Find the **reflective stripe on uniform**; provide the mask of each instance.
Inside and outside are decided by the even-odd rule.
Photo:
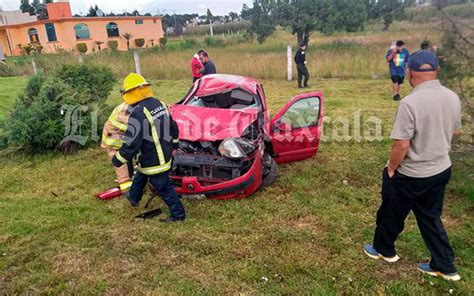
[[[117,151],[116,155],[115,153],[115,156],[118,160],[124,164],[128,162],[120,153],[120,151]]]
[[[132,183],[132,181],[126,181],[128,182],[124,182],[120,184],[119,183],[120,189],[122,192],[127,190],[131,187]]]
[[[155,123],[151,114],[148,109],[144,108],[144,113],[150,123],[153,141],[155,145],[159,161],[160,166],[164,164],[165,164],[165,159],[163,151],[161,145],[157,130],[156,129]]]
[[[105,145],[116,148],[120,148],[123,145],[124,141],[125,140],[119,139],[114,139],[104,136],[103,135],[102,141]]]
[[[171,169],[171,159],[169,162],[164,164],[164,165],[157,166],[144,168],[140,167],[138,169],[139,172],[146,175],[154,175],[162,173],[167,171]]]
[[[127,130],[127,125],[119,121],[116,116],[115,112],[113,112],[109,117],[108,119],[111,124],[118,129],[124,132]]]

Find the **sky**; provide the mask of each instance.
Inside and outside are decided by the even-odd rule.
[[[89,7],[96,4],[105,12],[109,12],[120,13],[126,10],[130,12],[136,9],[142,13],[149,12],[153,14],[194,13],[204,14],[209,7],[214,15],[224,15],[231,11],[240,13],[243,3],[252,6],[252,0],[203,0],[199,1],[195,0],[157,0],[153,1],[149,0],[70,0],[73,14],[77,14],[86,13]],[[20,4],[20,0],[0,0],[0,6],[5,10],[17,10]]]

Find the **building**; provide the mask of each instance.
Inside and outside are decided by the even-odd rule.
[[[29,44],[41,45],[43,53],[54,53],[60,51],[77,51],[77,43],[86,43],[89,51],[98,50],[97,42],[103,42],[101,49],[108,48],[108,41],[117,41],[119,50],[127,50],[127,42],[122,36],[125,32],[134,35],[130,43],[130,47],[135,47],[134,39],[145,39],[145,46],[157,45],[164,34],[162,27],[161,17],[142,16],[89,17],[72,17],[69,0],[59,0],[52,3],[47,4],[48,19],[41,20],[18,11],[0,11],[0,45],[6,55],[20,55],[24,52],[20,47]]]

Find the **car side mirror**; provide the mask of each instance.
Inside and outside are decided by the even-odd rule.
[[[276,129],[283,132],[290,132],[292,131],[292,127],[291,124],[289,124],[285,122],[280,122],[276,123]]]

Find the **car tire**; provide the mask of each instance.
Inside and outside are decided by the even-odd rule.
[[[275,182],[279,173],[278,166],[274,159],[270,157],[269,164],[269,169],[267,174],[263,176],[262,177],[262,188],[265,188],[269,186]]]

